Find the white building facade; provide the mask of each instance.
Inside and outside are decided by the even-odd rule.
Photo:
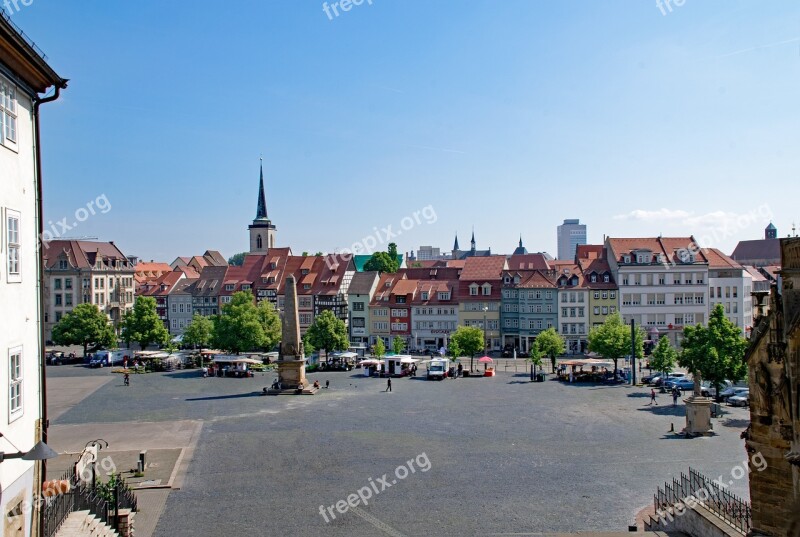
[[[0,305],[3,309],[0,325],[0,382],[2,386],[0,401],[0,451],[7,456],[31,450],[38,441],[47,439],[41,393],[44,351],[41,338],[43,328],[39,231],[40,215],[37,199],[42,192],[37,163],[39,139],[36,131],[38,108],[35,104],[39,94],[44,94],[52,85],[59,89],[54,96],[67,84],[46,63],[42,56],[16,30],[0,13]],[[3,516],[3,531],[5,535],[26,536],[35,535],[38,528],[37,510],[31,508],[35,503],[34,493],[41,489],[41,464],[8,457],[0,465],[0,506]]]
[[[749,272],[741,265],[718,250],[710,249],[706,254],[709,258],[709,312],[719,303],[723,306],[726,318],[742,329],[743,335],[747,335],[753,324],[752,292],[753,280]]]

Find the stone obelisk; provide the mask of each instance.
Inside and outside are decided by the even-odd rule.
[[[303,390],[309,387],[305,375],[305,361],[303,345],[300,333],[296,281],[294,275],[289,275],[286,279],[285,291],[284,314],[282,325],[282,338],[278,363],[278,371],[281,390],[284,394],[288,390]]]

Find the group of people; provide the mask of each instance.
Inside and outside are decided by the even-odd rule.
[[[677,406],[678,400],[682,393],[680,388],[676,386],[672,386],[671,393],[673,401],[673,406]],[[658,405],[656,398],[656,392],[654,388],[651,388],[650,399],[649,405]]]

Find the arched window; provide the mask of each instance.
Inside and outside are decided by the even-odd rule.
[[[257,234],[256,244],[256,248],[258,249],[262,249],[262,238],[260,234],[258,236]]]

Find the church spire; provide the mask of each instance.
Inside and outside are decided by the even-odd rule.
[[[521,248],[523,247],[522,238],[520,234],[519,245],[519,247]]]
[[[260,176],[259,191],[257,205],[257,212],[255,220],[268,220],[267,210],[265,198],[264,182],[263,171],[263,159],[262,157],[260,168]]]
[[[457,234],[456,232],[455,239],[455,240],[453,248],[454,251],[460,250],[458,240]]]
[[[472,231],[471,246],[471,250],[474,252],[476,249],[476,244],[474,232],[474,227]]]

